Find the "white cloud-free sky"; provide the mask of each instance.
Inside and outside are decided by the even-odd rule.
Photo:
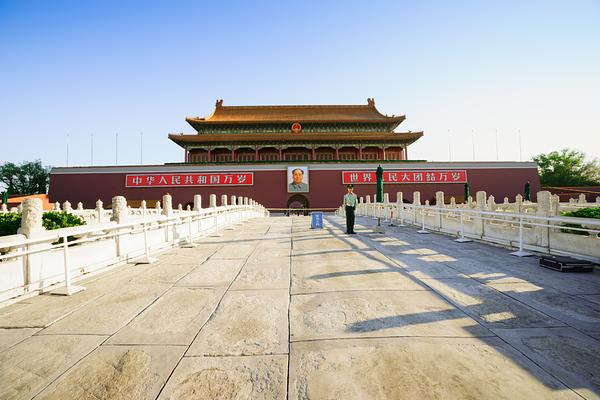
[[[136,164],[140,162],[140,137],[143,133],[143,164],[183,161],[183,150],[166,138],[169,132],[195,132],[184,120],[186,116],[209,116],[218,97],[227,105],[302,104],[366,104],[367,97],[374,97],[381,113],[407,115],[398,130],[425,131],[425,136],[409,148],[409,158],[432,160],[527,160],[536,154],[569,147],[585,151],[589,157],[600,157],[600,2],[594,1],[372,1],[232,2],[0,1],[0,163],[41,159],[45,165],[62,166],[67,164],[66,149],[69,145],[69,166],[91,164],[91,138],[93,134],[93,165]]]

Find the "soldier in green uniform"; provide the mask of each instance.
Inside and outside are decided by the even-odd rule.
[[[345,208],[346,220],[346,234],[357,234],[354,231],[355,211],[358,201],[356,194],[353,193],[353,185],[351,184],[347,186],[348,193],[344,195],[343,202]]]

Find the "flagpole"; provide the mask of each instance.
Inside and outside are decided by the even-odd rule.
[[[95,134],[91,133],[91,164],[93,167],[94,163],[94,135]]]
[[[450,129],[448,129],[448,145],[449,157],[449,161],[452,161],[451,148],[451,140]]]
[[[140,164],[143,164],[143,132],[140,132]]]
[[[520,161],[524,161],[522,159],[522,146],[521,135],[521,131],[519,128],[518,132],[519,142],[519,147]]]
[[[66,138],[66,166],[69,167],[69,133],[67,133]]]
[[[474,162],[475,160],[475,150],[474,135],[474,131],[472,128],[472,156]]]
[[[498,129],[496,128],[495,138],[496,146],[496,157],[497,161],[499,160],[499,156],[498,143]]]

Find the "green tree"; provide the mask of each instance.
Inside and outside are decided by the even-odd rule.
[[[533,157],[533,161],[537,162],[542,186],[575,186],[600,185],[600,165],[597,159],[585,161],[586,155],[582,152],[571,149],[563,149],[560,151],[555,151],[545,154],[540,154]]]
[[[49,181],[49,167],[44,167],[39,159],[33,162],[24,162],[19,165],[10,162],[0,165],[0,183],[9,194],[21,194],[25,195],[41,193],[46,193]]]

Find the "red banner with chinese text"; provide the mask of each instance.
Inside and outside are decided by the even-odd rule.
[[[389,184],[438,183],[467,183],[467,174],[466,170],[402,170],[400,171],[384,171],[383,178],[384,184]],[[342,184],[375,184],[377,180],[375,171],[342,171]]]
[[[126,187],[175,187],[198,186],[253,186],[253,172],[234,173],[196,173],[174,174],[126,175]]]

